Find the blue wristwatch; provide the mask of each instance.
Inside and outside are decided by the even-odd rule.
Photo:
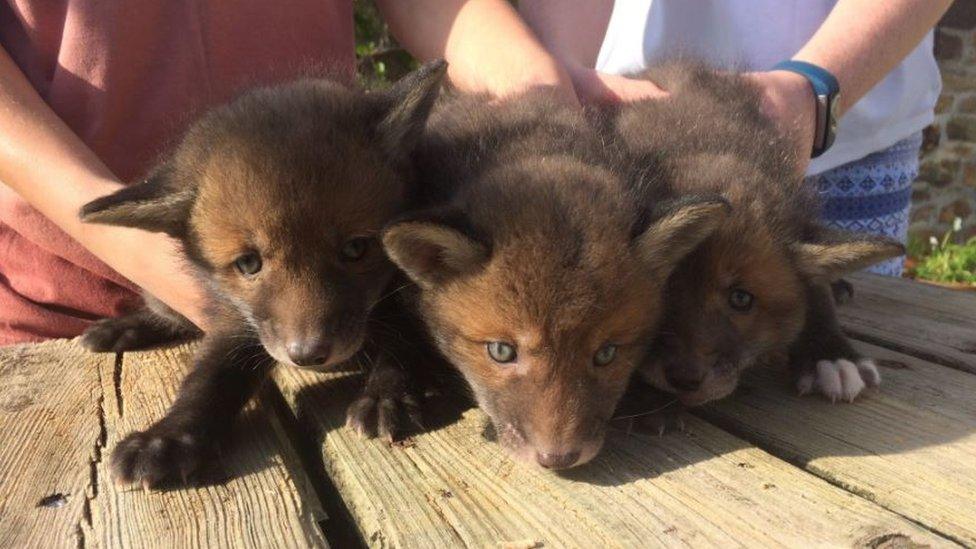
[[[801,61],[789,60],[778,63],[770,70],[783,70],[797,73],[805,77],[809,82],[813,90],[816,101],[816,123],[814,140],[811,157],[816,158],[828,150],[833,143],[836,135],[838,99],[840,95],[840,88],[837,79],[828,71],[816,65]]]

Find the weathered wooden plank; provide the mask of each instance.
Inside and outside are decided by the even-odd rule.
[[[82,525],[87,522],[93,465],[100,457],[101,426],[100,415],[101,386],[98,377],[102,367],[112,368],[114,355],[93,355],[69,341],[61,340],[35,345],[23,345],[0,348],[0,547],[78,547],[82,541]]]
[[[771,368],[756,369],[745,376],[739,394],[708,407],[702,415],[738,435],[822,477],[966,545],[976,545],[976,401],[976,376],[867,344],[857,344],[864,353],[882,358],[882,385],[853,404],[832,404],[818,397],[795,397],[784,371]]]
[[[855,287],[854,299],[838,309],[844,329],[856,338],[941,364],[976,373],[976,293],[948,290],[907,280],[868,274],[860,274],[850,277]]]
[[[500,546],[593,547],[681,546],[863,546],[893,537],[942,547],[950,542],[872,503],[807,474],[701,420],[692,419],[687,433],[659,438],[613,430],[602,455],[592,463],[561,475],[511,462],[500,447],[483,439],[484,416],[478,409],[465,410],[460,417],[443,407],[427,420],[440,427],[393,447],[379,440],[363,440],[343,427],[344,409],[360,383],[355,374],[319,375],[281,368],[275,379],[300,426],[318,440],[323,462],[369,545],[388,547]]]
[[[91,512],[91,526],[86,529],[85,538],[103,547],[291,547],[327,546],[318,524],[324,514],[280,427],[275,425],[276,419],[260,405],[250,407],[240,421],[233,446],[222,452],[220,466],[227,479],[213,485],[147,493],[139,487],[119,485],[112,481],[108,467],[108,454],[121,437],[133,430],[143,428],[165,413],[190,362],[192,346],[181,347],[145,353],[126,353],[118,370],[107,364],[101,364],[102,390],[104,394],[105,449],[96,469],[97,481]]]

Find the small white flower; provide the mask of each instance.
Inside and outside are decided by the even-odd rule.
[[[955,217],[953,223],[953,231],[956,232],[960,232],[962,228],[962,219],[959,217]]]
[[[930,236],[929,241],[929,242],[933,249],[938,248],[939,242],[939,240],[934,236]]]

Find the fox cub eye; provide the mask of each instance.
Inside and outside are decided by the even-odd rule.
[[[733,289],[729,296],[729,304],[735,311],[746,312],[752,308],[754,300],[754,296],[749,292],[739,289]]]
[[[517,357],[517,353],[514,346],[500,341],[493,341],[486,344],[488,354],[495,362],[502,363],[512,363]]]
[[[600,366],[606,366],[614,360],[618,346],[611,344],[606,344],[595,352],[593,360],[595,365]]]
[[[346,241],[342,246],[340,250],[343,259],[347,261],[356,261],[362,258],[365,254],[369,246],[370,238],[358,237]]]
[[[250,252],[242,255],[235,260],[235,266],[240,273],[245,276],[252,276],[258,273],[262,267],[262,261],[259,255],[255,252]]]

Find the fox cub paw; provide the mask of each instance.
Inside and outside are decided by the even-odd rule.
[[[362,436],[370,438],[375,436],[392,442],[399,433],[401,425],[401,418],[406,417],[415,428],[423,429],[420,397],[410,388],[410,379],[406,373],[394,367],[377,366],[370,374],[362,394],[347,408],[346,426]]]
[[[832,296],[835,304],[842,305],[851,302],[854,297],[854,287],[850,282],[844,279],[839,279],[830,283]]]
[[[89,327],[83,334],[80,343],[87,349],[94,352],[119,352],[139,350],[155,346],[165,342],[172,336],[155,325],[132,317],[120,317],[100,320]]]
[[[414,394],[404,394],[397,397],[382,397],[378,398],[368,395],[362,395],[347,408],[346,426],[366,438],[378,437],[389,442],[394,441],[401,429],[401,417],[406,416],[416,428],[423,428],[420,402]]]
[[[145,431],[131,433],[118,443],[111,455],[111,466],[115,480],[126,483],[139,483],[146,489],[179,481],[184,484],[199,471],[209,454],[210,448],[202,443],[197,436],[180,429],[156,425]]]
[[[796,383],[799,394],[803,395],[813,392],[818,392],[833,402],[840,400],[851,402],[863,392],[865,388],[878,386],[882,380],[875,362],[871,359],[864,358],[853,361],[841,358],[836,360],[821,360],[816,363],[814,371],[807,372],[800,376]]]

